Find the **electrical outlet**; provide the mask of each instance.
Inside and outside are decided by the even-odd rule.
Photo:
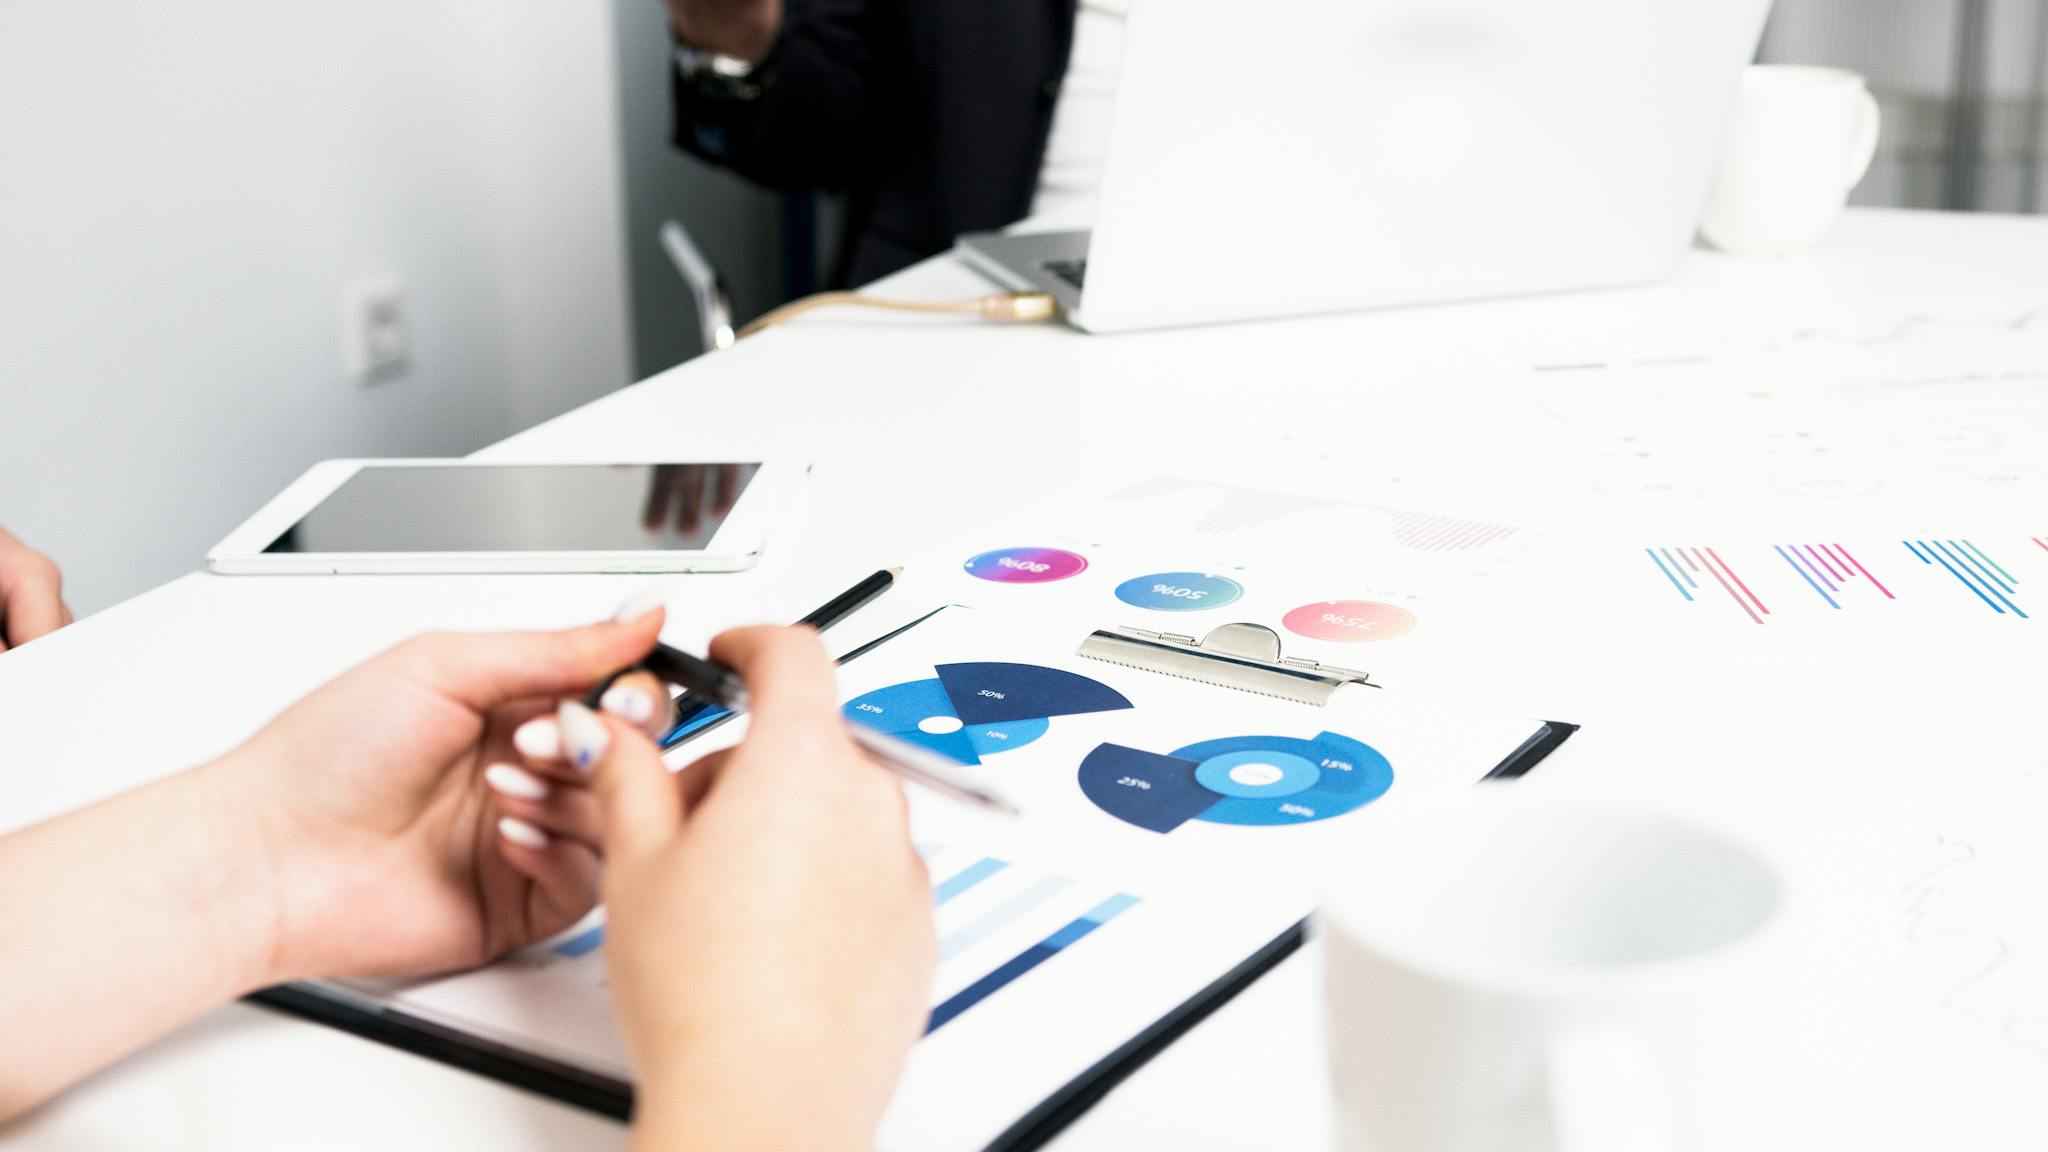
[[[395,275],[364,278],[347,285],[342,294],[343,345],[344,361],[351,378],[361,385],[372,385],[403,376],[409,362],[409,339],[403,283]]]

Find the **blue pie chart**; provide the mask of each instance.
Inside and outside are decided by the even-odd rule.
[[[986,757],[1024,746],[1045,734],[1053,717],[1127,709],[1133,706],[1118,692],[1092,679],[1062,670],[1024,664],[981,662],[937,665],[935,678],[895,684],[857,696],[843,705],[843,714],[851,720],[927,747],[965,765],[979,764]]]
[[[1084,795],[1106,813],[1139,828],[1166,834],[1189,820],[1240,826],[1294,825],[1327,819],[1355,810],[1387,793],[1395,777],[1388,758],[1367,744],[1337,733],[1323,732],[1309,739],[1280,736],[1241,736],[1198,742],[1162,755],[1111,743],[1101,744],[1084,759],[1077,775]]]

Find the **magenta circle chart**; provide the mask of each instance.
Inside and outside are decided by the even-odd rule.
[[[1382,601],[1344,600],[1311,603],[1291,610],[1283,618],[1282,624],[1291,632],[1312,639],[1343,643],[1354,643],[1387,640],[1405,635],[1417,627],[1417,618],[1405,609]]]
[[[981,553],[967,560],[962,568],[971,575],[991,582],[1017,584],[1046,583],[1066,579],[1078,574],[1088,567],[1087,558],[1067,550],[1042,547],[1015,547]]]

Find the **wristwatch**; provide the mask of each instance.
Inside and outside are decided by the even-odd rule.
[[[779,52],[780,39],[759,62],[751,62],[725,54],[703,51],[679,42],[674,53],[675,66],[680,77],[700,95],[709,99],[744,102],[758,99],[762,95],[765,75]]]

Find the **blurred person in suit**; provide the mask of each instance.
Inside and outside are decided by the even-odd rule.
[[[897,0],[665,0],[677,46],[674,86],[676,144],[762,185],[779,190],[845,192],[849,225],[831,277],[837,286],[858,285],[946,249],[960,233],[1001,227],[1027,217],[1056,228],[1091,225],[1129,0]]]

